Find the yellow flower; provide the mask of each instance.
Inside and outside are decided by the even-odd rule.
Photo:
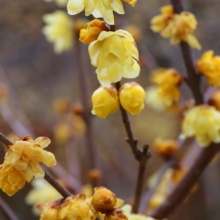
[[[216,90],[211,96],[208,101],[208,104],[214,106],[219,112],[220,110],[220,90]]]
[[[144,108],[145,92],[143,88],[138,84],[134,82],[130,82],[132,83],[126,83],[120,88],[119,95],[120,102],[123,108],[132,115],[139,114],[142,109]]]
[[[149,217],[139,214],[132,214],[131,211],[132,208],[130,207],[132,206],[127,204],[123,206],[122,209],[128,217],[129,220],[154,220],[153,218]]]
[[[81,29],[80,32],[80,39],[79,39],[82,43],[86,44],[90,44],[92,41],[97,40],[97,39],[99,35],[102,31],[108,31],[109,29],[109,27],[107,27],[106,23],[97,19],[94,19],[94,20],[86,24],[88,25],[87,29]]]
[[[58,10],[52,13],[44,15],[43,19],[46,24],[46,25],[42,30],[42,31],[46,37],[46,38],[49,42],[54,43],[54,49],[55,53],[59,54],[65,51],[70,49],[72,47],[74,39],[73,34],[73,25],[72,21],[67,14],[63,11]]]
[[[134,40],[131,35],[127,32],[123,30],[118,30],[115,32],[110,32],[102,31],[99,36],[97,40],[92,42],[89,46],[89,53],[92,65],[97,67],[96,72],[98,75],[98,79],[102,86],[107,86],[111,83],[121,81],[122,77],[129,78],[136,78],[139,74],[140,68],[137,62],[139,55]]]
[[[202,105],[194,107],[187,112],[182,125],[182,130],[183,134],[181,136],[182,138],[195,136],[195,137],[197,141],[200,145],[201,147],[205,147],[209,145],[212,142],[216,143],[220,143],[220,112],[218,111],[213,107],[206,105]]]
[[[6,153],[4,162],[1,166],[0,173],[0,188],[6,193],[11,196],[24,186],[24,184],[27,180],[29,182],[33,177],[38,178],[44,178],[44,172],[38,163],[43,162],[46,166],[50,167],[56,164],[55,156],[51,153],[43,150],[43,148],[47,147],[51,140],[45,137],[40,137],[33,141],[30,136],[26,136],[22,140],[16,141],[14,145],[8,147]]]
[[[55,0],[56,4],[60,7],[63,7],[67,5],[68,0]]]
[[[204,53],[200,60],[197,61],[196,66],[200,74],[205,76],[208,81],[208,84],[212,86],[220,86],[220,56],[213,56],[214,51],[210,50]]]
[[[101,87],[96,90],[93,94],[91,100],[92,98],[92,103],[93,107],[91,113],[92,111],[92,114],[96,115],[101,118],[105,118],[110,114],[112,114],[118,110],[119,106],[117,91],[115,87],[111,85],[107,87]]]
[[[111,212],[106,213],[105,218],[104,220],[128,220],[128,218],[124,212],[123,210],[116,208],[115,208],[110,211]]]
[[[26,203],[33,206],[33,213],[36,215],[40,215],[40,213],[38,209],[36,207],[37,204],[46,202],[54,200],[61,198],[61,195],[48,183],[43,179],[34,179],[32,182],[33,189],[29,191],[29,192],[25,199]]]
[[[124,14],[124,11],[123,6],[121,0],[69,0],[68,4],[67,5],[68,12],[70,15],[74,15],[79,13],[85,9],[85,15],[88,16],[91,14],[96,18],[103,18],[109,24],[113,25],[114,23],[114,18],[113,11],[117,12],[119,14]],[[124,0],[124,1],[129,3],[130,5],[135,6],[137,0]]]
[[[142,34],[140,28],[134,25],[129,25],[127,26],[126,26],[125,30],[129,32],[131,34],[135,41],[139,41],[140,40],[142,36],[141,37]]]
[[[197,49],[201,49],[201,46],[196,38],[193,34],[197,27],[197,21],[195,17],[192,13],[184,11],[179,14],[173,14],[173,10],[171,6],[166,6],[161,9],[162,14],[154,17],[151,21],[151,28],[154,32],[158,32],[162,34],[160,35],[165,38],[171,38],[170,42],[172,43],[170,44],[177,44],[181,42],[181,41],[185,41],[187,43],[192,47]]]

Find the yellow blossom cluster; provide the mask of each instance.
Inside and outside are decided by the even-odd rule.
[[[115,112],[119,109],[119,101],[124,109],[132,115],[139,114],[142,109],[144,108],[145,92],[143,88],[138,84],[134,82],[130,82],[132,83],[124,83],[119,90],[119,96],[117,89],[112,85],[105,87],[101,87],[99,88],[93,93],[92,98],[93,109],[92,110],[92,114],[96,115],[101,118],[105,118],[110,114],[114,113]]]
[[[153,86],[148,88],[146,92],[146,103],[150,106],[151,106],[155,109],[160,111],[161,110],[168,109],[174,107],[175,107],[177,101],[179,100],[180,96],[179,87],[183,81],[183,77],[174,69],[170,68],[169,69],[159,68],[152,73],[152,82],[156,84],[158,86]]]
[[[73,23],[69,16],[64,11],[58,10],[52,13],[46,14],[43,17],[43,19],[46,24],[46,25],[42,30],[43,34],[45,35],[47,40],[52,43],[54,43],[54,49],[55,53],[59,54],[63,52],[64,51],[69,50],[72,46],[74,41],[73,32]]]
[[[174,12],[172,6],[165,6],[161,8],[161,15],[158,15],[154,17],[151,21],[151,29],[155,32],[156,32],[160,33],[162,37],[167,38],[171,38],[170,42],[172,43],[170,44],[177,44],[183,41],[187,43],[192,47],[197,49],[201,49],[201,46],[196,38],[193,34],[197,27],[197,21],[195,17],[192,13],[184,11],[179,14],[174,14]]]
[[[91,14],[96,18],[102,18],[109,24],[113,25],[114,23],[114,16],[113,11],[117,12],[119,14],[124,14],[124,11],[123,6],[121,0],[69,0],[67,6],[68,12],[70,15],[74,15],[79,13],[85,9],[85,15],[88,16]],[[137,0],[124,0],[124,1],[129,3],[130,5],[135,6]]]
[[[220,143],[220,112],[215,109],[216,108],[208,105],[200,105],[190,109],[186,114],[182,125],[182,133],[181,137],[183,138],[195,136],[195,137],[197,141],[201,147],[205,147],[207,146],[212,142],[216,143]]]
[[[96,72],[98,76],[99,83],[103,86],[107,86],[111,83],[121,81],[122,77],[129,78],[136,78],[139,74],[140,68],[137,62],[139,58],[138,50],[137,49],[134,40],[131,35],[127,32],[123,30],[118,30],[114,32],[110,31],[108,32],[102,31],[96,40],[92,42],[89,46],[89,53],[92,65],[97,67]]]
[[[209,85],[214,86],[220,86],[220,56],[213,56],[214,52],[212,50],[208,50],[210,51],[206,51],[202,56],[201,59],[196,62],[196,66],[198,70],[199,73],[204,76],[207,80]]]
[[[50,139],[46,137],[40,137],[34,140],[29,136],[27,136],[20,140],[15,141],[14,145],[7,147],[4,162],[0,167],[0,188],[6,193],[11,196],[24,186],[26,181],[29,182],[34,178],[32,177],[39,178],[44,178],[44,172],[38,163],[43,162],[44,164],[49,167],[53,166],[57,163],[53,154],[42,149],[46,147],[50,144]]]

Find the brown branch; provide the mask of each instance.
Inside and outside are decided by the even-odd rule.
[[[72,194],[56,181],[48,172],[44,170],[45,174],[45,177],[44,177],[46,181],[52,185],[63,197],[67,197],[72,195]],[[6,145],[6,146],[13,145],[13,144],[6,136],[1,133],[0,134],[0,141]]]
[[[191,49],[187,43],[182,41],[180,44],[181,51],[185,66],[187,74],[186,81],[191,90],[192,93],[196,103],[196,105],[202,104],[203,102],[203,96],[201,92],[200,83],[200,77],[197,72],[194,66],[193,58],[192,57],[192,53]],[[183,10],[183,6],[181,0],[171,0],[174,10],[174,13],[178,14],[182,12]]]
[[[219,150],[219,144],[211,144],[211,145],[203,149],[201,149],[194,162],[189,170],[184,177],[172,192],[162,204],[154,211],[149,215],[152,217],[158,219],[162,219],[168,217],[169,214],[174,211],[176,207],[184,201],[187,197],[189,193],[193,186],[200,176],[206,167],[210,162]]]
[[[18,218],[13,211],[4,200],[0,197],[0,208],[1,212],[4,216],[6,219],[11,220],[19,220]]]
[[[88,150],[88,157],[87,157],[89,165],[89,169],[93,169],[96,168],[96,152],[94,144],[92,128],[92,122],[91,107],[89,103],[89,97],[90,97],[88,89],[88,84],[87,86],[88,81],[84,71],[83,68],[82,55],[81,44],[77,39],[76,44],[76,52],[75,57],[77,62],[76,63],[78,71],[79,83],[80,92],[81,96],[81,100],[84,108],[84,118],[86,125],[86,133],[85,135],[86,139],[86,143]],[[98,183],[93,183],[94,186]]]

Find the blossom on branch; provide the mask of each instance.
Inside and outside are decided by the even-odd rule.
[[[42,30],[43,33],[46,37],[47,41],[54,44],[54,49],[55,53],[59,54],[70,49],[73,45],[74,40],[73,29],[73,23],[70,17],[64,11],[58,10],[52,13],[46,14],[43,17],[43,19],[46,24],[46,25]]]
[[[208,105],[202,105],[194,107],[187,112],[182,125],[182,133],[181,137],[183,138],[195,136],[195,137],[197,141],[201,147],[205,147],[209,145],[212,142],[216,143],[220,143],[220,112],[215,109],[215,108]]]
[[[14,145],[7,147],[5,157],[4,163],[0,167],[0,188],[6,193],[11,196],[24,186],[25,182],[29,182],[34,178],[32,177],[39,178],[43,178],[45,173],[42,169],[39,164],[40,162],[44,163],[44,164],[49,167],[56,165],[56,160],[53,154],[42,149],[46,147],[50,144],[50,139],[46,137],[38,137],[34,142],[30,136],[26,136],[21,140],[15,141]]]
[[[114,23],[114,16],[113,11],[117,12],[119,14],[124,14],[124,11],[123,6],[121,0],[69,0],[67,6],[68,12],[70,15],[74,15],[79,13],[85,9],[85,15],[88,16],[91,14],[96,18],[103,18],[108,24],[113,25]],[[137,0],[124,0],[124,1],[129,3],[130,5],[135,6]]]
[[[208,51],[207,51],[202,55],[201,59],[196,62],[196,66],[200,74],[204,76],[207,80],[209,85],[214,86],[220,86],[220,56],[213,56],[214,51],[210,50]]]
[[[93,94],[91,100],[92,98],[92,106],[93,104],[92,110],[92,114],[96,115],[101,118],[105,118],[110,114],[112,114],[118,110],[119,106],[117,91],[115,87],[111,85],[107,87],[101,87],[96,90]]]
[[[123,108],[128,112],[133,115],[139,114],[142,109],[144,108],[145,92],[143,88],[137,83],[136,82],[132,82],[130,83],[126,83],[123,85],[122,86],[119,91],[119,96],[120,102]]]
[[[186,42],[187,43],[192,47],[197,49],[201,49],[201,46],[196,38],[193,33],[196,30],[197,26],[197,21],[195,17],[192,13],[184,11],[179,14],[174,14],[172,6],[165,6],[161,8],[161,15],[158,15],[154,17],[151,21],[151,27],[152,31],[156,32],[161,34],[162,37],[167,38],[171,38],[170,43],[173,44],[178,44],[182,41]]]
[[[107,86],[111,83],[121,81],[122,77],[129,78],[134,78],[138,76],[140,69],[139,65],[137,61],[139,58],[139,54],[136,45],[132,36],[127,32],[123,30],[118,30],[115,32],[110,32],[102,31],[99,36],[97,40],[93,41],[89,46],[89,53],[92,65],[97,67],[96,72],[98,76],[99,83],[103,86]]]

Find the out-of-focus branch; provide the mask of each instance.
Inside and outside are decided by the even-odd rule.
[[[19,220],[18,218],[13,211],[4,200],[0,197],[0,208],[1,212],[6,219],[11,220]]]
[[[44,170],[45,174],[45,177],[44,177],[46,181],[52,185],[63,197],[67,197],[73,195],[67,190],[52,177],[48,172]],[[0,134],[0,141],[6,145],[6,146],[13,145],[13,144],[6,136],[1,133]]]
[[[205,148],[206,149],[201,149],[195,160],[193,164],[180,182],[172,192],[162,204],[155,210],[149,215],[153,217],[153,218],[160,219],[167,218],[170,213],[174,211],[177,206],[181,204],[188,195],[193,186],[200,176],[206,167],[210,162],[219,150],[220,147],[219,144],[211,144],[211,145]]]
[[[185,66],[187,74],[186,81],[191,90],[192,93],[196,103],[196,105],[202,104],[203,102],[203,96],[201,92],[200,83],[200,77],[195,69],[193,60],[192,53],[191,49],[187,43],[182,41],[180,44],[181,51]],[[172,5],[174,9],[174,13],[178,14],[182,12],[183,10],[183,6],[181,0],[171,0]]]

